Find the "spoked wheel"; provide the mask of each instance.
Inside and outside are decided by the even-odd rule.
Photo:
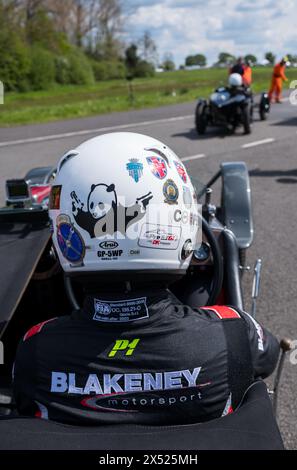
[[[267,120],[268,114],[270,110],[270,105],[269,98],[267,93],[263,93],[261,97],[261,100],[259,105],[259,109],[260,119],[263,121]]]
[[[195,122],[197,133],[201,135],[205,134],[207,126],[208,121],[207,120],[206,108],[205,104],[200,102],[197,106],[196,111],[195,118]]]
[[[263,121],[267,120],[267,113],[265,107],[266,106],[262,104],[264,103],[260,103],[260,107],[259,112],[261,121]]]
[[[247,105],[243,107],[242,112],[242,120],[245,134],[251,134],[252,128],[251,110],[251,106]]]

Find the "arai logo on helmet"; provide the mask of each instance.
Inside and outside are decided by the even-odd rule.
[[[105,241],[99,244],[99,247],[105,250],[108,250],[117,248],[119,245],[118,243],[112,240],[108,241]]]

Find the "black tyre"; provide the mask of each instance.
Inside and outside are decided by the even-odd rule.
[[[262,93],[260,102],[259,107],[259,108],[260,119],[263,121],[267,120],[268,114],[270,110],[270,103],[269,98],[267,93]]]
[[[207,122],[206,107],[203,103],[198,103],[196,110],[195,117],[195,121],[196,129],[197,133],[201,135],[205,134],[207,126]]]
[[[263,121],[267,120],[267,113],[265,109],[265,105],[262,104],[264,103],[260,103],[260,110],[259,108],[260,117],[261,121]]]
[[[247,134],[251,134],[252,129],[251,122],[251,111],[250,106],[246,105],[242,110],[242,121],[244,129],[244,133]]]
[[[250,109],[250,123],[253,124],[254,122],[254,106],[255,105],[251,104]]]

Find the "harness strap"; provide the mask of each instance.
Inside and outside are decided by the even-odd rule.
[[[227,320],[222,322],[226,341],[228,360],[228,381],[232,397],[232,409],[235,410],[240,403],[245,392],[253,381],[253,365],[247,326],[246,322],[236,310],[230,307],[222,306],[215,306],[211,307],[206,307],[202,309],[213,311],[221,320]]]

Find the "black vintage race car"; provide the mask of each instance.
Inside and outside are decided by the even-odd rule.
[[[259,104],[256,106],[251,90],[244,87],[236,88],[228,88],[222,87],[215,90],[208,100],[200,99],[196,107],[195,116],[195,125],[198,134],[203,135],[209,126],[223,126],[230,131],[235,132],[237,128],[242,127],[245,134],[250,134],[252,130],[252,125],[254,118],[254,113],[257,106],[261,120],[266,120],[270,109],[270,104],[267,92],[261,94]]]
[[[205,423],[175,426],[114,425],[95,427],[78,427],[17,415],[11,389],[11,375],[17,344],[27,330],[33,325],[53,317],[60,313],[67,314],[79,308],[82,295],[79,285],[65,276],[56,257],[52,246],[46,198],[36,200],[36,194],[45,190],[55,173],[55,169],[33,170],[24,180],[15,180],[7,183],[7,206],[0,211],[0,258],[1,262],[0,279],[0,336],[4,351],[4,365],[0,365],[0,450],[28,449],[33,450],[61,449],[70,450],[133,450],[249,449],[283,449],[283,444],[273,411],[273,407],[264,382],[258,381],[247,390],[240,407],[231,415]],[[194,253],[193,260],[186,277],[172,287],[173,292],[186,303],[195,307],[218,304],[231,304],[243,310],[242,276],[245,270],[245,254],[253,240],[253,226],[249,177],[245,163],[224,163],[218,172],[207,185],[196,184],[197,199],[203,204],[202,216],[202,244]],[[211,186],[218,180],[222,181],[221,202],[217,208],[211,200]],[[258,292],[260,272],[260,260],[256,264],[253,294],[254,307]],[[284,356],[282,352],[277,377],[278,385]],[[283,351],[290,346],[283,342]],[[277,397],[277,386],[274,391]]]

